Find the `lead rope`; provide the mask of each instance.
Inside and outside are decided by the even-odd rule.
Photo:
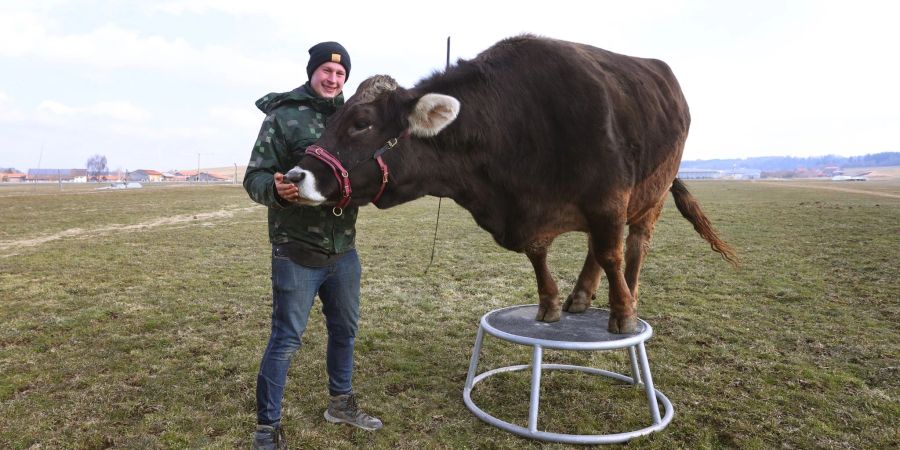
[[[423,276],[427,274],[433,262],[435,254],[437,236],[440,214],[442,198],[439,197],[439,201],[436,221],[434,235],[433,239],[433,243],[430,260],[424,271]]]
[[[427,274],[433,262],[435,254],[437,234],[438,230],[440,214],[442,198],[439,197],[438,209],[437,213],[433,243],[430,260],[424,271],[423,276]],[[449,69],[450,47],[450,36],[448,36],[447,41],[446,51],[445,72]]]

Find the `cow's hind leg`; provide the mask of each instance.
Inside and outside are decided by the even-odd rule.
[[[639,278],[642,265],[648,251],[654,228],[663,207],[665,198],[663,198],[655,207],[639,219],[632,222],[629,226],[629,232],[626,242],[625,265],[625,279],[632,296],[634,303],[637,308],[639,285]]]
[[[600,282],[601,268],[597,262],[591,249],[592,243],[589,234],[588,249],[588,253],[581,271],[572,292],[566,300],[562,308],[565,311],[572,313],[580,313],[586,311],[590,306]]]
[[[637,317],[635,312],[633,299],[622,272],[623,260],[623,238],[625,222],[624,215],[607,214],[595,216],[590,222],[590,230],[592,237],[592,250],[598,264],[604,271],[609,282],[609,297],[610,317],[607,329],[612,333],[631,333],[637,330]]]
[[[551,274],[547,265],[547,250],[552,242],[553,238],[545,238],[530,243],[525,250],[525,252],[531,263],[534,269],[536,276],[539,300],[539,306],[536,320],[547,322],[555,322],[560,320],[561,310],[558,294],[558,288],[556,283]]]

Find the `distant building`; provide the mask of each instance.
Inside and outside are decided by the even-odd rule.
[[[678,171],[677,177],[683,180],[698,179],[719,179],[723,177],[723,171],[719,170],[683,168]]]
[[[204,182],[215,182],[224,181],[225,179],[214,174],[202,172],[197,176],[192,178],[192,180]]]
[[[124,180],[124,172],[116,172],[114,173],[110,173],[101,175],[97,175],[93,181],[102,182],[116,182]]]
[[[730,171],[725,172],[724,177],[737,180],[760,179],[761,177],[761,170],[753,169],[749,169],[737,168]]]
[[[25,182],[27,175],[19,172],[15,172],[13,173],[0,173],[0,182]]]
[[[196,181],[197,177],[197,171],[187,170],[181,170],[174,173],[175,177],[176,176],[178,181]]]
[[[733,179],[738,180],[761,179],[761,170],[738,168],[726,170],[682,168],[678,172],[677,177],[684,180],[693,179]]]
[[[48,181],[79,182],[87,182],[87,169],[28,169],[27,180],[35,182]]]
[[[832,176],[839,175],[843,174],[839,166],[827,166],[823,168],[822,167],[822,172],[823,176]]]
[[[225,178],[219,176],[215,174],[206,172],[200,172],[188,170],[183,170],[175,173],[176,176],[185,178],[178,180],[180,181],[185,180],[191,182],[216,182],[225,181]]]
[[[158,171],[154,170],[146,169],[139,169],[141,170],[136,170],[129,173],[126,181],[145,182],[158,182],[162,181],[162,173]]]

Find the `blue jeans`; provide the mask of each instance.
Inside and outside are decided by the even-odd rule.
[[[272,325],[270,338],[262,359],[257,380],[257,420],[259,424],[270,424],[280,421],[282,400],[291,358],[301,345],[301,341],[316,294],[320,297],[328,334],[326,364],[329,380],[328,387],[331,395],[345,394],[352,390],[353,353],[359,313],[361,267],[356,250],[351,250],[330,266],[315,268],[296,264],[286,257],[272,255],[272,280],[273,302]]]

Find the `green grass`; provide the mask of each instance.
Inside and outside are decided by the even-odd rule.
[[[255,422],[255,373],[270,327],[269,250],[265,232],[265,209],[254,205],[239,186],[149,187],[143,190],[104,192],[55,186],[0,188],[0,448],[246,448]],[[669,202],[663,214],[643,271],[639,315],[654,326],[655,335],[647,344],[655,384],[675,405],[675,418],[664,431],[630,442],[632,448],[891,448],[900,445],[900,269],[900,198],[822,190],[790,183],[698,182],[688,184],[725,239],[739,251],[744,267],[736,272],[709,249]],[[327,400],[324,361],[325,332],[320,310],[314,309],[301,351],[295,357],[286,393],[284,423],[294,448],[564,448],[522,439],[481,422],[464,407],[461,394],[479,317],[494,308],[537,302],[532,270],[525,256],[503,250],[457,205],[444,200],[434,264],[427,273],[437,200],[428,198],[383,212],[367,206],[360,212],[358,245],[363,262],[363,297],[354,384],[365,407],[385,421],[385,428],[376,434],[326,424],[321,415]],[[642,392],[601,378],[566,372],[544,373],[540,428],[569,433],[617,432],[650,425]],[[473,397],[483,409],[506,420],[526,426],[528,372],[494,376],[476,387]],[[585,236],[575,233],[559,237],[549,259],[564,296],[573,285],[585,255]],[[625,352],[545,352],[546,362],[586,365],[629,373]],[[528,362],[530,349],[486,337],[480,369]],[[899,195],[900,184],[868,181],[852,188]]]

